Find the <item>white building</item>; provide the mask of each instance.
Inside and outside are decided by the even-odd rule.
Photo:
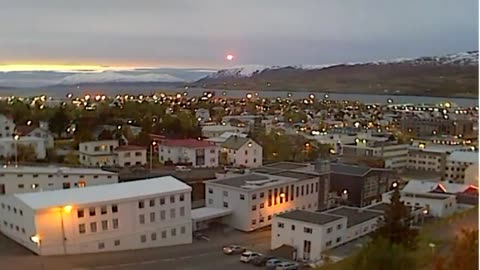
[[[79,144],[80,163],[87,166],[115,166],[124,167],[145,165],[147,160],[146,153],[147,151],[146,147],[134,145],[125,145],[119,146],[119,142],[116,140],[105,140],[101,141],[97,141],[83,142]]]
[[[479,187],[479,167],[478,162],[477,164],[473,164],[469,166],[465,169],[465,173],[464,184],[471,185],[478,187]]]
[[[421,207],[427,209],[429,215],[436,217],[445,217],[453,214],[457,209],[456,196],[451,194],[431,193],[423,193],[418,191],[412,192],[401,191],[401,200],[404,202],[406,206],[413,207]],[[387,193],[382,194],[382,201],[386,203],[390,202],[392,191]]]
[[[340,207],[324,212],[315,212],[299,210],[295,210],[287,212],[274,216],[272,226],[271,249],[275,249],[284,245],[292,247],[295,251],[297,260],[318,261],[322,259],[325,251],[346,243],[370,233],[376,229],[380,218],[383,214],[383,212],[351,207]]]
[[[113,150],[116,155],[114,162],[117,165],[121,167],[126,167],[138,165],[145,165],[147,162],[147,151],[146,147],[134,145],[125,145],[117,147]]]
[[[465,172],[468,168],[468,167],[476,164],[478,167],[479,160],[477,151],[453,151],[447,158],[445,170],[445,180],[449,180],[458,183],[465,183],[466,180],[465,176]],[[470,172],[469,177],[472,177]],[[477,178],[478,176],[478,170],[477,172]]]
[[[79,145],[79,160],[82,165],[91,166],[110,166],[115,165],[116,156],[113,151],[119,146],[119,142],[116,140],[103,140],[99,141],[95,141],[81,142]]]
[[[9,116],[2,114],[0,114],[0,138],[9,138],[13,137],[15,128],[15,124],[13,118]]]
[[[0,196],[0,231],[8,237],[39,255],[60,255],[127,250],[184,244],[192,243],[192,224],[190,211],[191,207],[191,187],[171,176],[131,182],[88,187],[84,188],[19,194]]]
[[[263,160],[263,148],[251,138],[241,137],[234,135],[221,144],[221,151],[220,155],[224,155],[225,160],[227,164],[226,165],[241,167],[254,168],[262,166]]]
[[[385,141],[369,138],[371,139],[363,139],[357,138],[353,144],[342,144],[342,154],[345,156],[371,158],[378,158],[384,160],[384,167],[390,169],[395,169],[400,170],[404,169],[407,165],[408,159],[408,144],[399,144],[395,142],[389,141]]]
[[[53,148],[54,146],[54,138],[52,134],[49,130],[48,127],[48,123],[41,122],[39,126],[35,125],[30,125],[16,126],[16,133],[20,136],[30,137],[41,138],[44,140],[45,147],[48,148]]]
[[[210,121],[210,114],[208,109],[202,108],[196,109],[195,116],[199,122],[206,122]]]
[[[231,209],[232,213],[223,219],[225,223],[234,228],[243,231],[252,231],[270,225],[274,215],[284,212],[297,209],[308,210],[314,211],[326,205],[329,183],[328,179],[329,172],[322,173],[313,171],[305,172],[300,171],[307,168],[294,163],[279,163],[279,167],[274,164],[270,167],[266,166],[258,169],[261,173],[253,173],[237,176],[223,178],[205,182],[205,193],[206,207],[217,208]],[[284,166],[289,165],[291,169],[295,168],[299,171],[280,169],[280,165]]]
[[[446,160],[449,153],[458,150],[465,149],[468,147],[461,145],[442,145],[421,141],[419,142],[414,142],[408,149],[408,159],[407,168],[411,169],[441,173],[443,174],[445,169]]]
[[[0,195],[6,194],[31,192],[64,189],[116,183],[118,182],[118,174],[99,169],[77,168],[60,167],[50,166],[46,167],[20,166],[9,166],[7,167],[0,167]]]
[[[228,125],[204,125],[206,126],[202,126],[202,136],[208,138],[217,137],[221,135],[226,132],[237,133],[248,133],[249,128],[247,127],[239,127]]]
[[[196,168],[213,167],[218,167],[219,161],[218,162],[219,151],[219,147],[213,143],[208,141],[192,139],[185,139],[181,140],[161,140],[159,147],[159,159],[162,163],[185,164],[191,164],[191,166]]]
[[[29,146],[33,148],[35,157],[37,160],[46,159],[46,149],[45,142],[43,138],[31,137],[19,137],[18,141],[12,137],[4,137],[0,139],[0,156],[5,157],[14,157],[18,150],[18,146],[21,145],[26,147]]]

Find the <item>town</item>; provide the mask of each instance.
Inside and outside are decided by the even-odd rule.
[[[339,269],[343,265],[351,264],[369,248],[369,244],[378,234],[396,243],[416,246],[416,257],[409,260],[420,267],[430,267],[436,257],[449,253],[452,241],[468,241],[471,233],[478,232],[478,106],[458,106],[453,100],[435,104],[403,104],[390,97],[383,102],[367,104],[352,100],[334,100],[327,94],[311,93],[301,98],[293,98],[292,94],[271,98],[263,97],[255,91],[247,92],[243,98],[229,98],[225,92],[206,91],[201,96],[192,96],[185,91],[172,92],[165,89],[146,94],[108,96],[94,91],[79,96],[69,92],[62,98],[45,96],[0,98],[0,222],[2,263],[9,269],[137,269],[179,268],[192,266],[196,269],[253,269],[256,265],[272,269]],[[393,231],[399,225],[402,232]]]

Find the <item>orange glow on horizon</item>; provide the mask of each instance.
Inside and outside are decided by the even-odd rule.
[[[109,70],[121,70],[138,68],[140,67],[116,67],[96,65],[79,65],[57,64],[0,64],[0,72],[25,71],[82,71],[99,72]]]

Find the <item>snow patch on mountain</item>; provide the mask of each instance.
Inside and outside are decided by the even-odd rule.
[[[105,71],[98,73],[81,73],[67,76],[58,81],[57,84],[64,85],[72,85],[86,83],[100,83],[123,82],[183,82],[186,80],[167,74],[155,74],[151,73],[145,74],[123,74],[118,72],[110,71]]]

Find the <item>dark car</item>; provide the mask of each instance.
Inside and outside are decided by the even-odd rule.
[[[265,266],[267,261],[274,258],[273,256],[263,255],[262,256],[254,257],[256,258],[252,259],[252,264],[256,266]]]

